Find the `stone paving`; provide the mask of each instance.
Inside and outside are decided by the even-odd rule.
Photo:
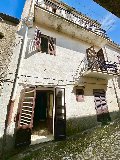
[[[90,130],[84,132],[76,135],[77,136],[70,137],[65,141],[55,142],[51,142],[47,144],[42,145],[38,145],[25,150],[25,151],[9,159],[13,160],[15,159],[19,159],[28,160],[26,159],[33,160],[119,160],[120,158],[120,121],[116,121],[116,122]]]

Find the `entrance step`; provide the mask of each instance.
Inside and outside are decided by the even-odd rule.
[[[37,144],[50,141],[54,140],[54,138],[52,134],[45,136],[31,135],[31,145]]]

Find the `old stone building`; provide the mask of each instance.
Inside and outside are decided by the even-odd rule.
[[[13,54],[12,49],[15,42],[15,34],[17,30],[17,25],[19,22],[19,20],[10,16],[6,15],[2,13],[0,13],[0,78],[4,78],[6,74],[6,71],[12,55]]]
[[[120,65],[120,47],[109,39],[99,23],[76,11],[76,10],[57,0],[42,1],[40,0],[35,1],[27,0],[22,14],[22,18],[19,24],[17,32],[16,31],[15,47],[13,47],[11,61],[2,86],[1,97],[1,112],[3,116],[0,119],[0,136],[5,147],[1,148],[4,150],[13,146],[17,146],[33,144],[55,139],[56,140],[60,140],[64,139],[69,135],[92,127],[102,123],[105,124],[119,117],[120,83],[119,75]]]
[[[7,81],[6,76],[7,78],[7,73],[9,70],[9,65],[11,61],[13,54],[13,48],[15,47],[16,41],[15,43],[16,39],[17,25],[19,24],[19,20],[18,19],[2,13],[0,13],[0,104],[6,103],[4,97],[2,100],[3,83],[5,83]],[[4,109],[4,106],[1,106],[0,121],[0,154],[1,152],[1,145],[2,143],[1,138],[3,135],[5,127],[6,112],[7,106]]]

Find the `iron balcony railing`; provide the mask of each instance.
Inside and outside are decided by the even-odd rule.
[[[90,20],[89,20],[83,16],[82,15],[80,16],[81,15],[78,16],[77,12],[75,15],[75,11],[73,14],[73,11],[68,9],[63,8],[63,7],[58,4],[52,2],[48,0],[40,1],[39,3],[39,0],[36,0],[36,5],[41,7],[53,13],[63,17],[64,18],[71,21],[72,22],[82,27],[83,28],[95,33],[96,34],[106,38],[108,38],[106,34],[106,31],[102,29],[98,26],[94,24],[96,22],[94,22]]]
[[[98,59],[93,60],[95,61],[87,60],[87,58],[85,58],[83,62],[83,66],[81,70],[81,74],[82,73],[89,70],[94,71],[101,72],[105,72],[109,74],[118,74],[119,73],[118,66],[119,64],[115,62],[108,61],[104,61],[103,59],[103,61],[99,61]]]

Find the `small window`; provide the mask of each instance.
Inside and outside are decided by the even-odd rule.
[[[0,33],[0,38],[1,40],[4,36],[4,35],[1,31]]]
[[[82,89],[76,89],[76,101],[79,102],[83,102],[84,100],[84,90]]]
[[[35,45],[37,50],[43,52],[45,52],[51,55],[56,55],[56,38],[50,37],[46,35],[42,34],[41,34],[40,30],[36,29],[35,33],[34,42]]]
[[[57,8],[56,10],[55,6],[53,9],[52,7],[52,12],[55,13],[56,13]]]

